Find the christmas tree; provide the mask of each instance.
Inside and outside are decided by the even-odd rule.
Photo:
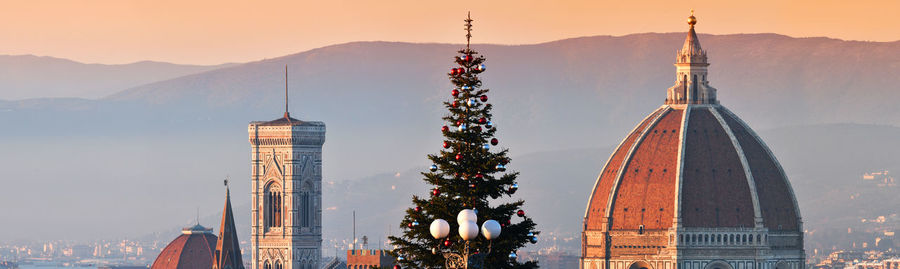
[[[510,199],[518,188],[516,181],[518,172],[505,172],[510,159],[507,155],[508,149],[491,149],[500,142],[495,136],[496,128],[491,120],[492,105],[488,103],[488,89],[483,88],[478,75],[485,71],[485,58],[470,48],[472,18],[466,17],[467,45],[454,58],[456,66],[450,70],[449,79],[455,87],[451,91],[451,99],[443,103],[449,112],[443,119],[449,123],[441,128],[444,138],[440,153],[426,156],[433,162],[429,172],[423,172],[424,180],[433,187],[427,197],[413,196],[412,200],[414,207],[408,209],[401,223],[402,236],[390,236],[391,243],[395,248],[391,254],[397,258],[399,268],[464,268],[467,263],[469,268],[538,268],[537,264],[532,261],[521,263],[516,260],[516,250],[530,243],[537,243],[535,224],[522,208],[524,201]],[[434,234],[448,234],[448,223],[450,235],[436,240]],[[463,229],[469,240],[463,240]],[[492,240],[487,240],[488,236],[497,236]],[[475,224],[469,221],[477,218]],[[445,220],[442,227],[440,219]],[[477,233],[480,226],[481,236]]]

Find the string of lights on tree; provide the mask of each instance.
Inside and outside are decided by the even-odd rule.
[[[516,181],[519,172],[507,172],[510,159],[506,148],[498,149],[497,127],[491,119],[492,104],[488,102],[489,89],[483,88],[479,75],[486,72],[485,57],[469,47],[472,29],[471,16],[465,20],[467,44],[453,59],[455,64],[447,75],[453,87],[449,92],[450,99],[443,103],[448,112],[442,119],[448,123],[440,128],[444,138],[439,153],[426,156],[433,162],[428,171],[422,173],[424,181],[433,187],[425,197],[413,196],[412,201],[414,206],[408,209],[401,222],[402,235],[388,237],[395,249],[390,253],[398,259],[395,268],[457,268],[450,254],[455,253],[466,253],[464,267],[487,268],[538,268],[537,263],[532,261],[518,262],[516,251],[528,243],[536,243],[539,232],[534,229],[536,225],[523,209],[524,201],[511,199],[519,187]],[[482,237],[478,237],[477,215],[485,219],[481,226]],[[453,226],[445,220],[454,218],[458,221]],[[451,235],[452,227],[459,231],[459,235]]]

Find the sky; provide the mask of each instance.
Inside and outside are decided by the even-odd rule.
[[[0,11],[0,54],[15,55],[28,54],[66,58],[88,63],[118,64],[149,60],[188,64],[217,64],[229,62],[245,62],[277,57],[329,45],[355,41],[390,41],[463,43],[462,19],[469,10],[475,20],[473,43],[530,44],[583,36],[685,31],[685,20],[693,7],[699,20],[697,30],[712,34],[749,33],[777,33],[797,37],[824,36],[848,40],[875,41],[900,41],[900,1],[772,0],[744,1],[698,0],[669,1],[527,0],[448,1],[416,0],[330,0],[326,1],[222,0],[0,0],[3,7]]]

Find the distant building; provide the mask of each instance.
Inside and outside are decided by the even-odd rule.
[[[676,55],[676,82],[667,91],[665,103],[649,115],[628,134],[611,156],[600,174],[590,198],[583,222],[581,269],[802,269],[805,265],[802,223],[798,205],[789,181],[778,161],[767,146],[745,122],[719,103],[716,89],[709,84],[707,53],[701,46],[694,28],[697,19],[692,14],[687,21],[690,27],[682,48]]]
[[[70,254],[69,256],[80,258],[86,258],[93,257],[93,251],[92,247],[85,245],[75,245],[70,248]]]
[[[351,250],[347,250],[347,269],[368,269],[377,266],[384,269],[391,268],[394,264],[394,259],[383,250],[375,250],[353,249]]]
[[[563,252],[554,251],[546,252],[540,251],[538,252],[531,252],[519,254],[519,259],[527,261],[537,261],[541,269],[579,269],[579,262],[580,256]]]
[[[868,173],[864,173],[862,177],[863,181],[870,181],[875,182],[878,186],[885,187],[891,187],[896,186],[896,183],[894,177],[890,175],[888,170],[881,171]]]

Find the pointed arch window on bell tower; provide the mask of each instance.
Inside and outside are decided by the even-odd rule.
[[[266,228],[278,227],[282,227],[282,210],[283,206],[282,195],[280,188],[277,184],[269,184],[266,189],[264,201],[265,206],[264,207],[264,223]]]

